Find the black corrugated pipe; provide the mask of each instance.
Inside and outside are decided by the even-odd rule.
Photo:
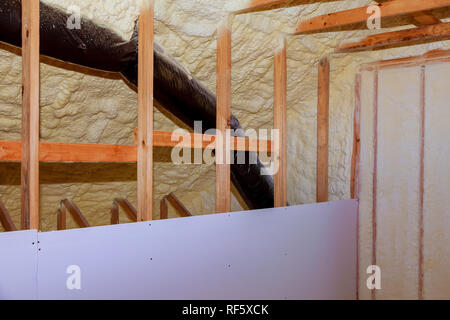
[[[40,45],[42,55],[87,67],[105,71],[121,73],[128,81],[136,87],[137,83],[137,29],[130,40],[125,40],[111,30],[102,27],[87,19],[81,18],[81,28],[77,29],[66,28],[70,15],[57,8],[40,3],[41,31]],[[216,96],[197,80],[186,73],[185,69],[169,55],[165,54],[163,49],[155,43],[154,62],[154,98],[161,106],[192,128],[195,121],[202,121],[204,130],[215,127],[216,119]],[[232,181],[249,207],[255,209],[273,207],[273,181],[271,176],[262,175],[261,171],[264,167],[258,158],[257,164],[231,165],[231,175]],[[0,41],[17,47],[21,47],[21,0],[0,0]],[[232,115],[231,120],[231,128],[235,130],[241,129],[239,121]],[[235,135],[244,136],[242,130]],[[235,161],[237,156],[235,152]]]

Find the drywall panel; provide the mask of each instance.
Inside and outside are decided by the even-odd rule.
[[[418,289],[419,233],[420,168],[420,139],[421,128],[420,105],[421,84],[420,67],[414,68],[379,70],[378,138],[377,191],[376,207],[377,238],[382,241],[377,241],[377,264],[381,267],[383,279],[382,288],[377,294],[377,298],[382,299],[395,298],[418,299]]]
[[[428,299],[450,299],[450,194],[449,190],[450,176],[450,94],[449,86],[450,82],[450,63],[426,66],[425,80],[425,157],[424,162],[425,168],[424,191],[424,296]]]
[[[350,200],[337,202],[244,212],[212,215],[178,219],[45,233],[40,234],[39,269],[39,299],[354,299],[356,291],[356,231],[357,201]],[[68,290],[66,283],[70,275],[66,272],[70,266],[79,266],[81,289]]]
[[[1,259],[0,266],[0,300],[11,299],[37,299],[37,231],[20,231],[15,232],[0,233],[0,255]]]

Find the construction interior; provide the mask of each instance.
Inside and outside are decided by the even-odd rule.
[[[347,0],[325,1],[303,0],[161,0],[149,1],[127,0],[0,0],[0,231],[35,230],[44,232],[291,206],[355,199],[358,205],[355,299],[450,299],[450,198],[447,191],[450,180],[450,106],[450,0]],[[183,155],[194,158],[197,149],[173,139],[173,132],[185,129],[178,137],[190,142],[200,141],[202,150],[218,158],[234,158],[233,164],[221,163],[173,164],[174,149],[181,146]],[[378,264],[384,272],[381,290],[368,290],[366,267]],[[228,144],[216,139],[208,128],[223,131],[234,129]],[[235,164],[240,155],[250,158],[257,153],[256,163]],[[249,136],[247,129],[269,129],[267,135]],[[193,128],[196,121],[202,121],[201,132]],[[268,167],[278,168],[272,176]]]

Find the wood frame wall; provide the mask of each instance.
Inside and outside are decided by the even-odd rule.
[[[138,204],[137,217],[138,221],[152,220],[153,146],[173,146],[173,141],[167,141],[168,133],[158,133],[153,131],[153,29],[154,5],[153,0],[148,0],[148,7],[142,11],[139,21],[138,125],[136,146],[43,143],[39,143],[39,27],[39,0],[22,0],[22,82],[23,86],[22,113],[22,141],[0,141],[0,161],[21,161],[21,229],[39,229],[39,161],[122,162],[138,162]],[[450,6],[450,0],[393,0],[379,4],[382,18],[400,15],[411,14],[424,28],[372,36],[359,43],[341,46],[339,50],[354,50],[367,49],[393,43],[407,43],[411,41],[411,34],[419,39],[439,39],[450,36],[448,24],[440,23],[428,10]],[[274,115],[274,128],[280,130],[279,149],[275,157],[281,166],[274,178],[275,183],[274,206],[286,206],[286,121],[286,43],[284,39],[282,51],[275,56]],[[231,15],[219,29],[218,36],[217,61],[217,129],[226,132],[230,128],[231,102]],[[318,111],[317,201],[328,201],[328,136],[329,62],[324,59],[319,64]],[[326,30],[331,27],[342,26],[367,20],[367,6],[329,14],[302,21],[292,34]],[[217,165],[216,182],[216,212],[230,212],[230,165],[225,161]],[[254,0],[237,10],[233,14],[257,11],[290,2],[285,0]],[[238,143],[239,138],[228,138],[220,145],[214,146],[221,159],[229,158],[230,149],[242,149]],[[354,156],[352,162],[351,193],[355,196],[357,177],[358,147],[354,147]],[[434,52],[423,58],[429,61],[440,60],[440,52]],[[410,64],[418,63],[416,59],[405,59],[394,63]],[[390,62],[383,62],[379,65],[370,65],[366,68],[390,67]],[[245,150],[250,150],[250,139],[245,139]],[[353,141],[359,143],[357,135]],[[195,140],[195,134],[191,134],[191,138]],[[270,142],[268,149],[272,151]],[[355,117],[355,127],[358,121]]]
[[[373,195],[372,212],[372,264],[376,265],[377,259],[377,199],[376,195],[377,191],[377,171],[378,125],[378,72],[382,70],[393,68],[402,68],[422,66],[421,71],[420,115],[421,119],[420,146],[420,169],[419,186],[420,190],[419,209],[419,244],[418,297],[421,301],[424,297],[423,287],[424,271],[424,231],[423,227],[424,219],[423,215],[424,187],[424,183],[425,129],[425,66],[440,63],[450,62],[450,50],[433,50],[420,56],[378,61],[361,65],[356,77],[355,86],[356,101],[354,115],[354,143],[352,159],[351,180],[351,193],[354,198],[360,199],[360,155],[361,145],[360,136],[361,128],[360,124],[361,104],[361,73],[364,71],[371,71],[375,72],[373,87],[374,85],[374,129],[373,148],[374,152],[373,179],[372,191]],[[357,267],[357,298],[359,298],[359,264]],[[374,289],[372,292],[372,299],[376,300],[376,294]],[[358,244],[359,242],[359,222],[358,224]],[[359,246],[358,248],[358,261],[359,259]]]

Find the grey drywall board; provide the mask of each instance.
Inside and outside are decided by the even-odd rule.
[[[337,202],[204,216],[44,233],[39,234],[40,245],[38,274],[40,299],[354,299],[356,292],[356,231],[357,201],[350,200]],[[65,284],[69,275],[66,271],[70,265],[78,265],[81,271],[81,290],[68,290]]]
[[[11,299],[37,299],[37,293],[37,231],[20,231],[16,232],[10,232],[0,233],[0,300]]]

